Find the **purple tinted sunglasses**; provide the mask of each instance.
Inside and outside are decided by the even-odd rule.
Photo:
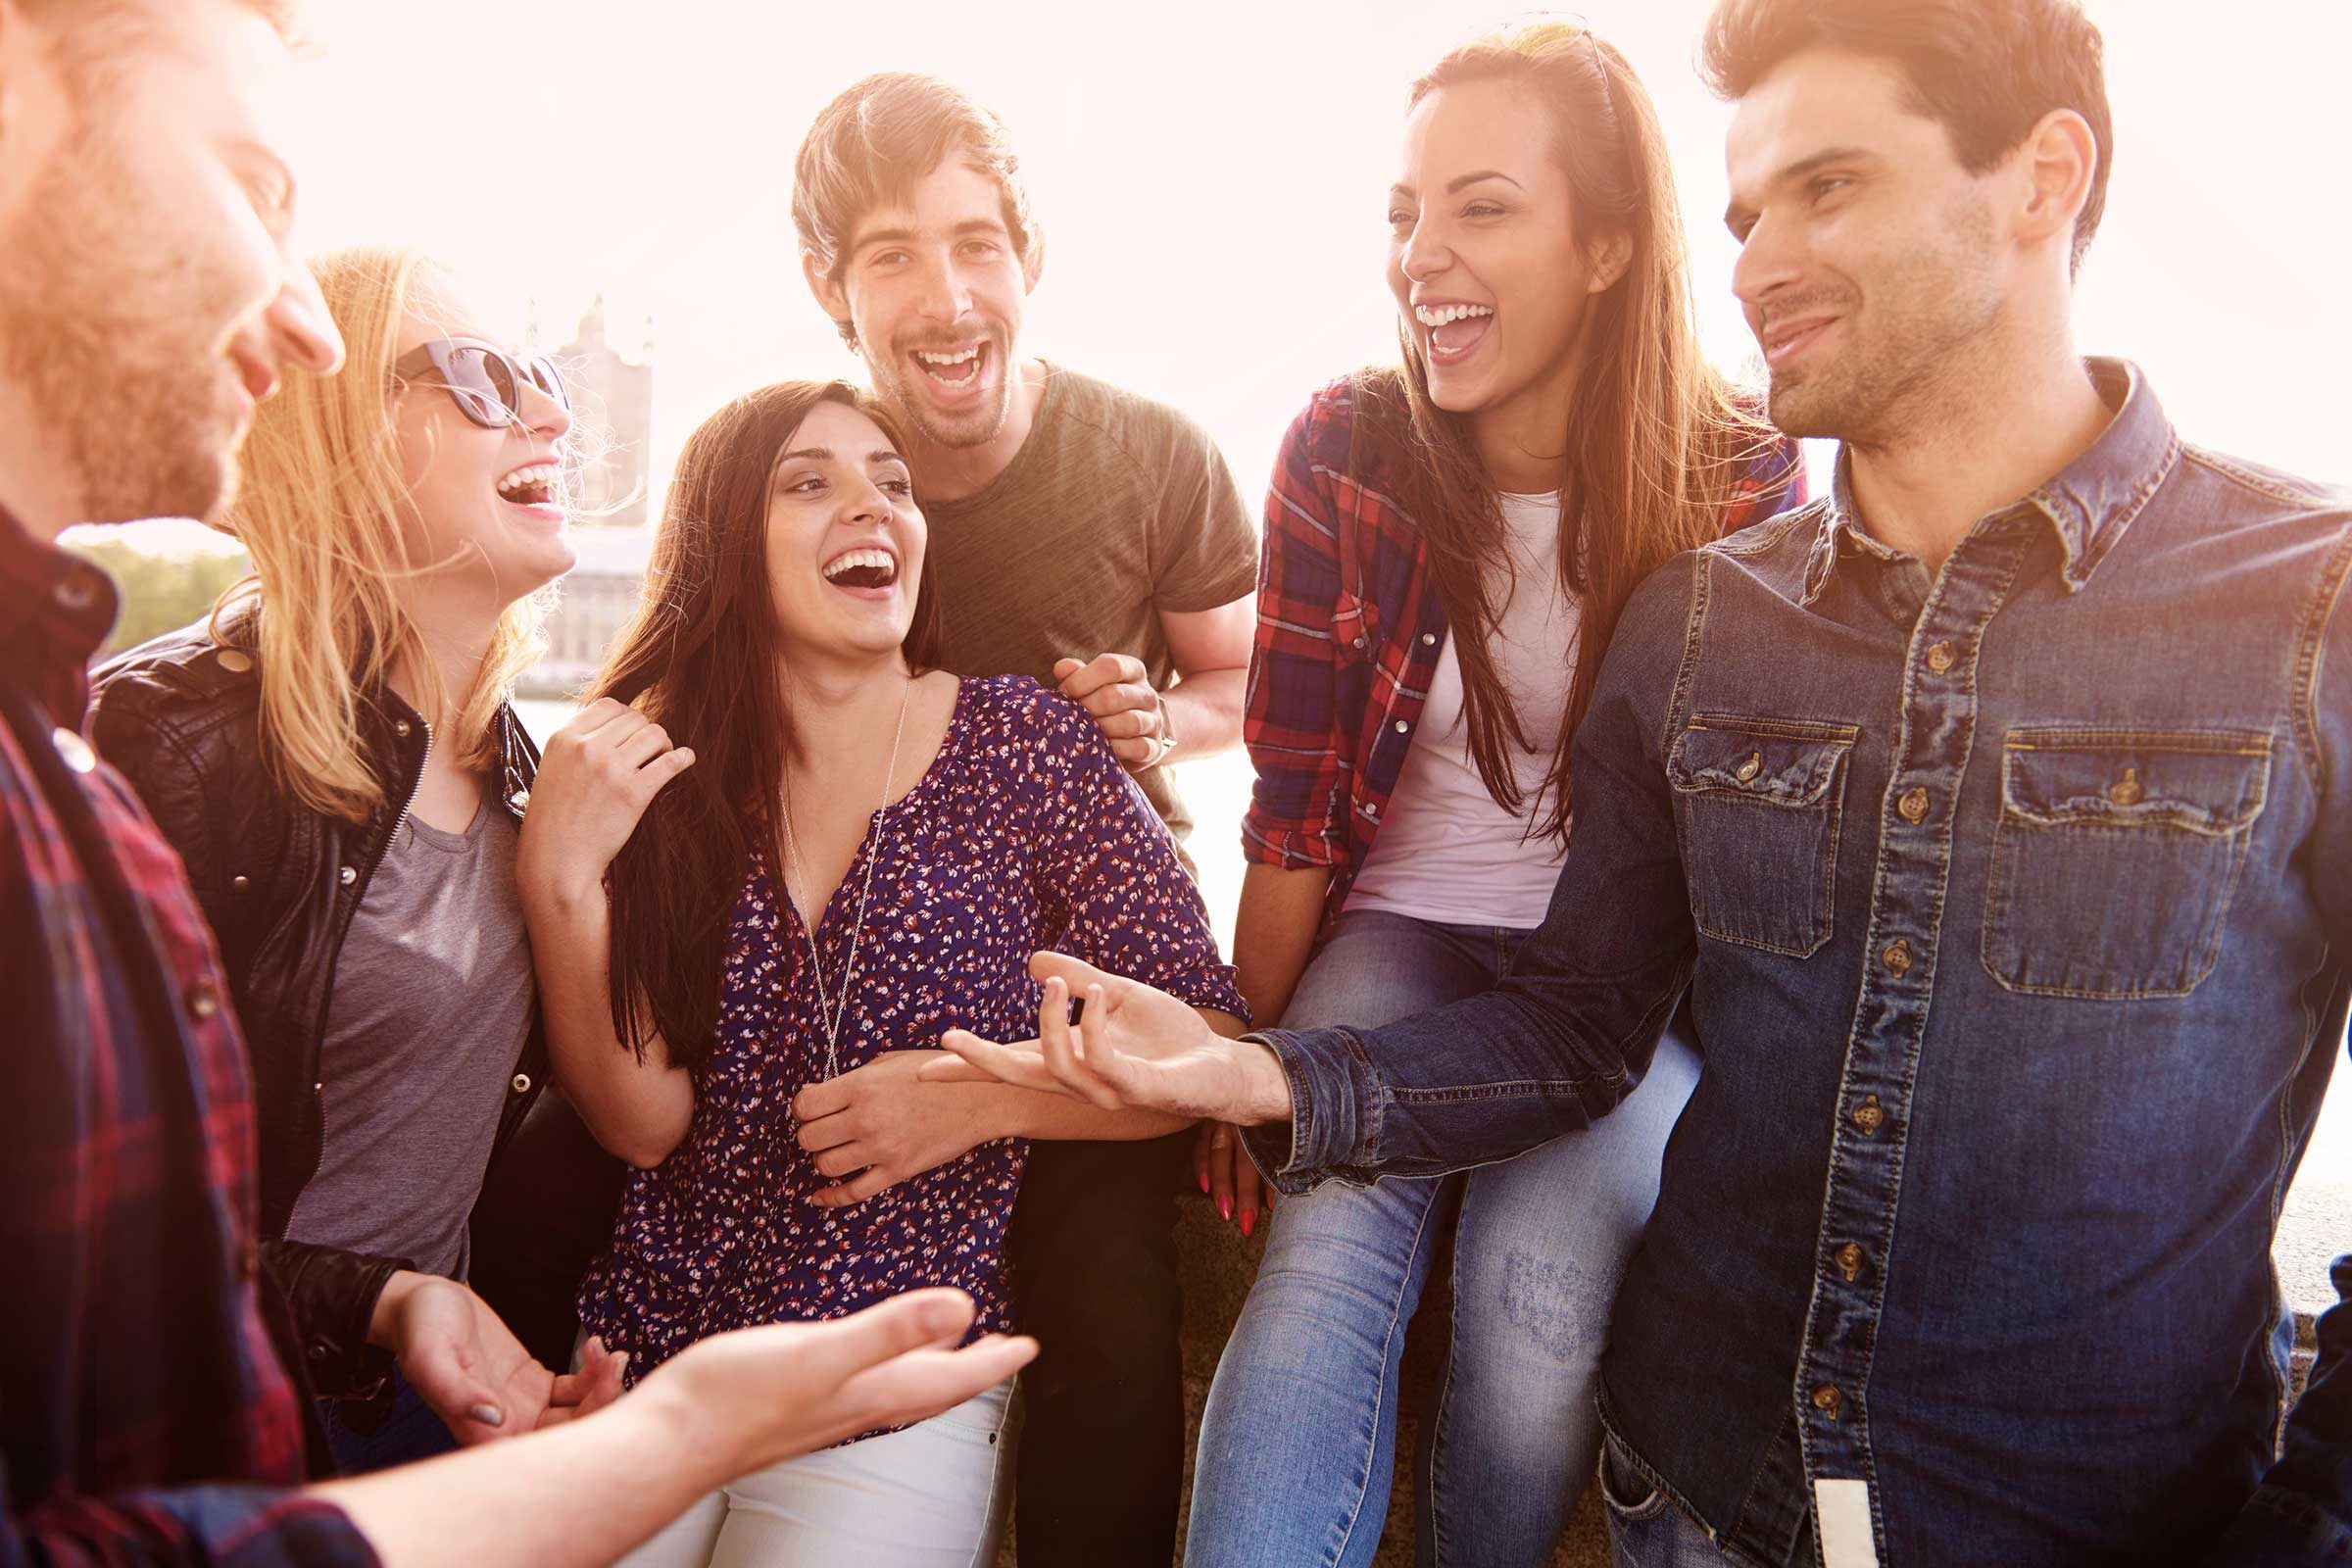
[[[569,399],[562,374],[550,359],[535,354],[518,360],[489,344],[469,339],[452,338],[429,341],[402,357],[392,368],[395,378],[416,381],[430,376],[449,393],[466,418],[486,428],[501,428],[521,419],[521,388],[528,383],[568,411]]]

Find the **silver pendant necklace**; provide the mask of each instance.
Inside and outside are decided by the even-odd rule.
[[[890,807],[890,785],[895,773],[913,683],[910,677],[906,686],[875,822],[875,842],[867,863],[858,903],[850,949],[841,974],[838,1002],[828,1002],[817,943],[817,932],[825,913],[819,908],[812,918],[801,919],[809,949],[811,972],[818,995],[820,1023],[824,1025],[826,1047],[825,1069],[819,1082],[834,1077],[838,1068],[839,1030],[849,1002],[874,870],[879,858]],[[792,823],[793,813],[788,786],[784,820],[787,854],[788,899],[793,881],[804,880]]]

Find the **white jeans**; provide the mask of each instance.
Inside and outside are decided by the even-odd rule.
[[[937,1416],[899,1432],[800,1457],[748,1475],[696,1501],[669,1526],[620,1561],[619,1568],[969,1568],[992,1563],[1004,1524],[1011,1471],[1013,1382],[1009,1380]]]

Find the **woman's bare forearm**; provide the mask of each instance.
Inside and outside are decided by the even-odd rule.
[[[1260,1028],[1278,1026],[1311,956],[1333,871],[1326,867],[1285,869],[1253,862],[1248,866],[1235,919],[1234,960],[1240,988],[1250,1006],[1253,1020]]]
[[[523,897],[547,1037],[559,1081],[594,1135],[610,1152],[643,1168],[658,1164],[682,1141],[692,1121],[694,1098],[690,1075],[670,1065],[662,1042],[653,1042],[642,1064],[619,1041],[612,1026],[609,987],[610,914],[602,888],[528,890]]]

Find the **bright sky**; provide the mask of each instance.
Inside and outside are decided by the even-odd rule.
[[[310,69],[311,141],[303,194],[309,244],[412,239],[464,268],[494,304],[533,299],[553,343],[601,288],[624,349],[650,315],[657,343],[657,473],[699,418],[729,396],[768,379],[858,371],[802,285],[785,207],[792,154],[817,107],[863,73],[904,67],[950,75],[1008,119],[1029,170],[1049,258],[1028,320],[1032,348],[1179,405],[1218,435],[1254,508],[1282,429],[1314,385],[1395,351],[1382,219],[1406,83],[1447,45],[1505,11],[1463,0],[1207,0],[1152,9],[1086,3],[983,6],[893,0],[751,8],[710,0],[312,0],[327,56]],[[2352,221],[2341,193],[2352,126],[2340,63],[2352,56],[2352,6],[2304,0],[2090,0],[2106,34],[2119,145],[2109,215],[2083,277],[2080,317],[2084,347],[2137,357],[2191,438],[2293,469],[2352,480],[2336,391],[2352,365]],[[1631,57],[1661,105],[1695,243],[1696,293],[1714,353],[1736,366],[1750,346],[1727,286],[1734,250],[1722,227],[1724,109],[1700,88],[1690,66],[1706,0],[1589,0],[1589,18]]]

